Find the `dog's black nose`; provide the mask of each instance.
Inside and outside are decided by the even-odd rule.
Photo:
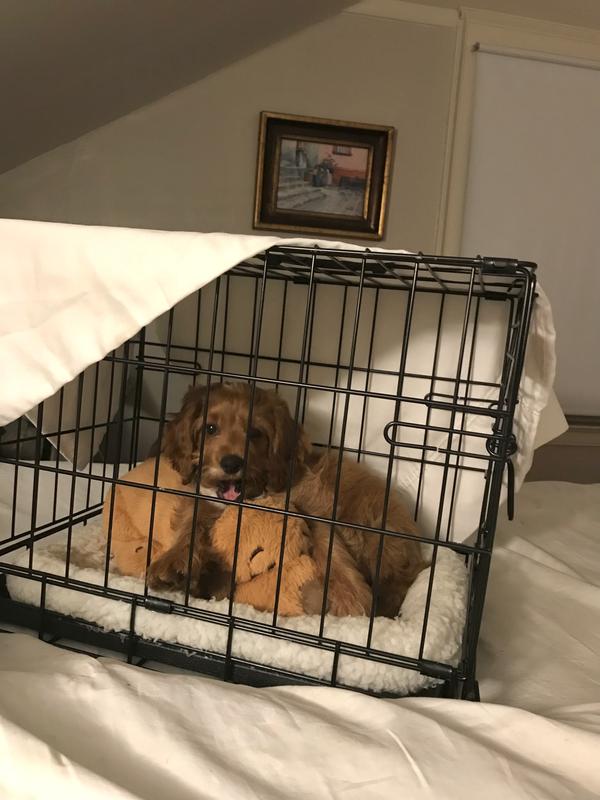
[[[221,460],[220,464],[223,470],[228,474],[233,474],[239,471],[244,463],[242,458],[237,455],[230,454],[223,457]]]

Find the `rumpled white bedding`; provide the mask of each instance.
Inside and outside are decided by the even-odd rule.
[[[97,660],[51,647],[23,634],[0,635],[0,796],[3,800],[117,798],[152,800],[276,800],[322,798],[473,800],[588,799],[600,797],[600,486],[540,483],[525,485],[518,499],[516,524],[502,523],[498,533],[480,652],[481,704],[420,698],[390,701],[332,689],[299,687],[255,690],[196,677],[153,673],[103,658]]]

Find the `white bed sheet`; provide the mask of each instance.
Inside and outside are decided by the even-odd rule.
[[[155,674],[104,658],[97,660],[53,648],[25,635],[0,635],[0,798],[141,798],[145,800],[335,798],[485,798],[491,800],[546,798],[586,800],[600,797],[600,641],[600,486],[546,483],[525,485],[519,497],[517,523],[500,525],[480,650],[481,704],[421,698],[389,701],[337,690],[305,687],[255,690],[192,676]]]

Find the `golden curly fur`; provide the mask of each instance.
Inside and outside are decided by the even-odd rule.
[[[304,430],[292,418],[285,402],[276,394],[242,383],[224,384],[189,389],[181,410],[167,426],[161,451],[180,475],[183,485],[199,482],[202,492],[229,500],[241,499],[242,482],[246,499],[283,491],[290,483],[292,501],[303,514],[331,519],[337,472],[337,457],[334,453],[313,454]],[[371,613],[370,585],[375,589],[375,614],[396,616],[408,588],[424,565],[418,541],[388,535],[380,545],[382,535],[348,527],[343,522],[373,528],[381,527],[385,490],[384,481],[361,465],[343,459],[333,532],[331,524],[312,521],[310,525],[313,542],[312,553],[321,573],[325,573],[331,547],[331,562],[327,604],[330,613]],[[150,565],[149,581],[151,586],[178,586],[187,580],[192,516],[189,503],[184,502],[173,531],[177,540]],[[205,561],[209,558],[210,526],[218,512],[214,509],[205,516],[202,510],[197,516],[200,533],[196,533],[197,552],[193,559],[193,584],[203,597],[202,575],[208,576]],[[385,530],[416,534],[416,526],[393,489],[389,495]],[[202,501],[205,505],[223,508],[220,504]]]

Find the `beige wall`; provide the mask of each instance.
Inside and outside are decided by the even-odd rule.
[[[163,99],[0,176],[0,216],[98,224],[251,233],[259,111],[267,110],[393,125],[398,132],[385,245],[432,251],[433,247],[440,195],[456,33],[454,29],[344,13],[287,39]]]
[[[600,28],[600,3],[594,0],[427,0],[411,0],[421,5],[456,10],[462,7],[474,8],[524,17],[530,17],[568,25],[592,28]]]

